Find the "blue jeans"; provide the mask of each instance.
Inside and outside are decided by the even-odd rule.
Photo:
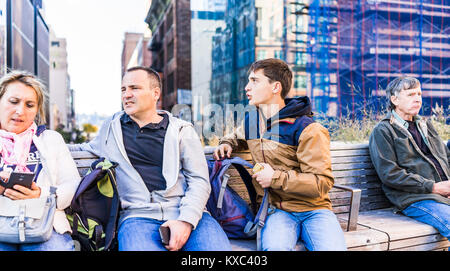
[[[0,242],[0,251],[74,251],[74,243],[69,233],[59,234],[54,231],[53,232],[49,240],[41,243],[19,244],[4,243]]]
[[[270,215],[267,217],[265,225],[261,232],[261,242],[262,250],[266,250],[287,251],[294,250],[297,242],[300,238],[306,248],[311,251],[323,251],[327,250],[338,251],[347,250],[344,235],[336,216],[332,211],[324,209],[302,212],[287,212],[279,209],[269,208]]]
[[[159,233],[159,227],[166,221],[162,221],[146,218],[133,217],[125,220],[120,226],[118,233],[118,239],[119,251],[165,251],[167,250],[161,241]],[[195,230],[192,231],[186,243],[181,250],[184,251],[231,251],[231,245],[225,233],[216,220],[208,213],[204,212],[202,217]]]
[[[450,240],[450,205],[439,203],[435,201],[431,200],[424,200],[413,203],[403,210],[402,212],[407,216],[432,226],[438,230],[443,236]]]

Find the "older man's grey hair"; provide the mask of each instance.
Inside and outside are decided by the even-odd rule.
[[[406,90],[413,89],[421,86],[419,80],[413,77],[398,77],[391,81],[388,85],[386,89],[386,96],[388,101],[389,109],[391,110],[395,109],[395,105],[391,102],[391,96],[398,96],[398,95],[401,91]]]

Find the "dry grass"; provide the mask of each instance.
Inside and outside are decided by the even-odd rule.
[[[447,110],[444,110],[442,106],[438,106],[436,103],[436,105],[432,110],[433,113],[431,118],[432,120],[433,125],[436,129],[441,138],[445,141],[450,140],[450,125],[446,124],[446,123],[450,117],[449,118],[450,107],[447,108]]]
[[[363,109],[359,118],[348,115],[337,118],[331,118],[327,117],[323,114],[316,114],[315,119],[329,130],[331,141],[336,141],[352,143],[368,142],[371,133],[376,124],[385,116],[387,111],[383,109],[379,112],[375,112],[372,110]],[[441,138],[445,141],[450,140],[450,125],[446,124],[449,120],[450,107],[445,111],[441,105],[441,107],[437,105],[432,109],[432,114],[431,118],[433,124]],[[216,135],[208,139],[202,137],[202,141],[203,145],[214,146],[218,146],[219,139]]]

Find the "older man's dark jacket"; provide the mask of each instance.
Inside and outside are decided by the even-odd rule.
[[[370,137],[369,148],[372,161],[379,177],[382,182],[382,187],[386,196],[398,210],[402,210],[415,202],[423,200],[432,200],[450,205],[450,199],[440,195],[432,193],[433,185],[438,182],[443,181],[432,161],[424,155],[417,145],[413,138],[406,128],[401,125],[390,112],[382,121],[376,125]],[[417,123],[426,138],[431,152],[441,166],[447,180],[450,180],[450,152],[440,137],[429,119],[420,119]]]

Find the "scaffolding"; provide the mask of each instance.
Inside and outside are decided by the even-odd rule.
[[[247,80],[246,71],[253,61],[262,57],[275,57],[285,60],[293,70],[294,80],[292,95],[307,95],[312,99],[313,111],[335,117],[351,114],[355,116],[370,109],[382,113],[386,106],[386,101],[384,89],[391,80],[402,75],[416,77],[421,83],[423,98],[422,115],[430,115],[436,104],[449,111],[450,103],[450,0],[278,0],[269,5],[260,6],[266,1],[246,0],[228,0],[225,15],[226,29],[219,29],[213,39],[211,94],[212,103],[247,103],[243,90]],[[262,29],[276,29],[269,39],[261,40],[259,33]],[[264,9],[270,9],[269,16],[274,19],[269,22],[266,17],[257,15]],[[270,52],[271,56],[257,55],[261,51]],[[284,7],[274,8],[273,3]],[[281,25],[283,30],[277,33]]]
[[[348,113],[357,115],[365,109],[371,108],[380,113],[386,103],[384,88],[393,79],[402,75],[416,77],[421,83],[423,98],[423,114],[428,115],[436,104],[447,110],[450,104],[450,0],[312,0],[310,1],[295,1],[290,3],[307,7],[309,15],[307,45],[308,63],[306,68],[310,83],[308,93],[312,101],[315,111],[326,113],[331,116],[340,116]]]

